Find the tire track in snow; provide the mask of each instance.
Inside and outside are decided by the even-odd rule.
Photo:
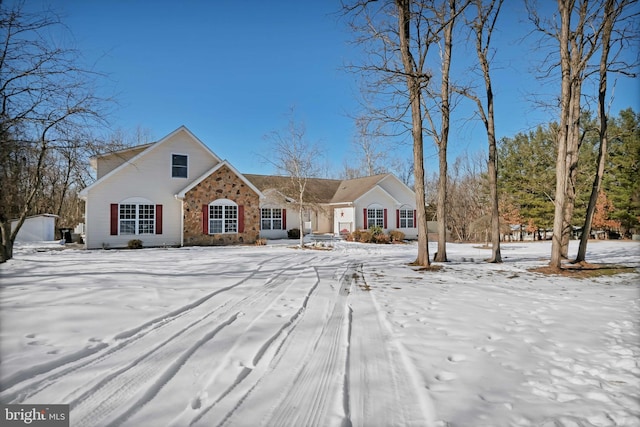
[[[349,425],[349,421],[346,417],[344,395],[348,393],[345,389],[344,381],[348,347],[346,342],[350,319],[347,298],[351,290],[353,279],[353,266],[350,265],[342,276],[338,293],[338,297],[335,301],[330,315],[326,321],[311,351],[310,357],[296,376],[290,389],[272,414],[266,425],[286,425],[319,426],[334,425],[338,424]]]
[[[61,379],[84,368],[88,368],[116,356],[120,351],[127,350],[132,346],[148,347],[147,343],[141,343],[147,336],[152,335],[161,329],[171,327],[173,322],[189,314],[212,298],[243,284],[254,276],[258,271],[254,271],[250,276],[244,278],[232,285],[217,290],[189,304],[185,305],[162,316],[157,317],[135,328],[120,333],[113,339],[118,343],[114,346],[104,343],[83,349],[47,363],[30,367],[16,373],[3,382],[7,390],[21,382],[33,379],[42,374],[53,371],[68,364],[72,365],[59,371],[53,372],[49,375],[16,390],[3,393],[2,401],[18,403],[22,402],[47,388]],[[103,350],[102,354],[96,354]],[[88,358],[93,355],[97,357]]]
[[[114,337],[114,341],[121,341],[96,359],[89,360],[84,363],[77,364],[61,372],[57,372],[45,378],[40,380],[40,384],[46,384],[87,365],[93,363],[118,351],[156,329],[164,326],[184,315],[213,297],[224,292],[233,289],[252,277],[251,276],[231,285],[217,290],[191,303],[149,321],[135,328],[119,333]],[[3,381],[3,386],[8,389],[22,382],[51,371],[73,362],[80,362],[84,359],[108,347],[107,343],[100,344],[83,349],[49,362],[31,367],[17,372]],[[28,397],[41,389],[31,384],[27,388],[31,393],[24,393],[28,390],[19,390],[7,395],[3,396],[3,400],[12,401],[19,396]]]
[[[285,291],[279,290],[288,280],[277,280],[286,269],[268,278],[258,290],[234,303],[217,313],[211,313],[189,325],[153,350],[136,359],[125,368],[109,376],[88,390],[81,396],[71,402],[72,418],[79,420],[79,425],[118,425],[137,412],[165,386],[196,351],[225,327],[231,326],[249,308],[269,302],[269,298],[276,299]],[[277,295],[272,298],[272,293]]]
[[[416,426],[433,426],[433,405],[424,387],[417,383],[419,377],[406,354],[393,337],[389,324],[375,299],[374,292],[367,284],[363,271],[363,265],[360,263],[354,275],[353,297],[350,304],[353,318],[349,357],[349,408],[351,412],[351,421],[353,426],[389,425]]]
[[[86,348],[44,364],[34,366],[17,372],[3,381],[4,391],[0,398],[3,402],[20,403],[37,395],[47,388],[67,379],[71,375],[77,375],[98,364],[127,364],[131,359],[129,353],[140,354],[149,354],[149,348],[154,349],[158,347],[156,335],[159,333],[172,334],[182,329],[182,324],[193,321],[182,319],[192,317],[201,319],[239,298],[236,304],[242,301],[244,297],[234,297],[220,305],[209,307],[205,304],[213,298],[248,282],[261,273],[264,265],[280,257],[274,257],[260,262],[255,269],[236,283],[216,290],[192,302],[161,316],[159,316],[136,327],[122,332],[115,336],[115,346],[104,343],[91,347]],[[78,383],[84,386],[96,380],[95,376],[89,373],[88,377]],[[53,392],[50,402],[60,401],[61,396],[60,392]],[[12,387],[29,380],[33,380],[22,386],[10,391]],[[268,284],[273,277],[269,277],[264,283]],[[37,377],[47,373],[51,373],[43,378]],[[178,326],[173,325],[176,321],[180,321]]]
[[[316,278],[304,297],[300,307],[284,324],[259,347],[252,360],[253,369],[246,369],[242,371],[235,382],[228,388],[212,403],[204,408],[196,416],[189,420],[184,412],[170,424],[174,426],[201,424],[206,425],[223,425],[235,412],[264,378],[264,375],[273,359],[277,356],[292,330],[303,317],[308,304],[309,300],[316,291],[320,282],[316,269],[314,269]],[[222,401],[226,398],[227,402]]]

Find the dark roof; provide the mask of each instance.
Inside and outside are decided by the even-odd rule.
[[[305,190],[307,202],[318,203],[329,203],[352,202],[370,190],[388,174],[379,174],[374,176],[345,180],[341,180],[318,178],[308,178],[307,185]],[[269,189],[276,189],[288,197],[296,200],[298,196],[298,191],[295,187],[295,183],[291,177],[262,175],[244,174],[247,179],[262,192]]]
[[[334,194],[331,200],[332,203],[348,202],[356,200],[358,198],[374,187],[379,182],[389,174],[379,174],[373,176],[344,180],[340,184],[337,190]]]
[[[276,189],[286,196],[295,200],[299,197],[298,190],[295,188],[296,184],[291,177],[283,176],[273,176],[263,175],[243,174],[247,179],[262,192],[269,189]],[[341,182],[340,180],[317,178],[308,178],[305,190],[305,198],[307,202],[318,203],[329,203],[334,195]]]

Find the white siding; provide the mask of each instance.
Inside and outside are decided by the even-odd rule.
[[[389,229],[397,229],[403,232],[407,239],[417,239],[417,228],[400,228],[396,227],[397,223],[397,210],[402,209],[415,210],[416,202],[415,197],[415,193],[396,177],[391,174],[379,183],[379,185],[392,195],[400,203],[395,206],[393,212],[388,214],[388,225]]]
[[[415,206],[416,201],[414,192],[405,185],[398,179],[394,175],[389,175],[378,184],[378,185],[390,194],[402,205]]]
[[[55,217],[51,215],[39,215],[33,217],[27,218],[18,232],[16,239],[17,242],[51,241],[55,240]],[[12,232],[16,228],[18,221],[12,221]]]
[[[125,247],[128,241],[135,238],[142,240],[144,246],[180,245],[182,232],[181,225],[181,202],[173,196],[215,165],[217,162],[213,155],[196,141],[185,130],[176,133],[169,139],[157,144],[137,159],[124,165],[121,169],[97,183],[88,191],[86,207],[86,224],[87,228],[86,241],[87,248],[99,248],[107,245],[111,247]],[[144,198],[163,206],[163,233],[159,235],[110,235],[110,205],[134,197]],[[171,178],[171,159],[172,154],[188,154],[188,178]]]
[[[333,209],[334,213],[333,233],[336,235],[339,235],[343,229],[348,233],[356,230],[356,215],[355,208],[348,206],[343,207],[337,207]]]
[[[356,229],[366,229],[367,227],[364,218],[363,210],[370,207],[372,205],[377,205],[384,209],[387,209],[387,228],[384,230],[395,229],[395,216],[396,202],[389,194],[380,187],[377,186],[362,196],[356,201],[355,206]]]

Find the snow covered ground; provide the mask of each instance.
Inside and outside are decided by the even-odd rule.
[[[416,245],[370,245],[340,242],[331,250],[299,250],[282,243],[263,246],[92,251],[28,246],[16,247],[15,258],[0,267],[0,403],[70,403],[72,426],[126,425],[131,426],[350,426],[640,426],[640,243],[626,241],[590,242],[587,260],[631,266],[627,273],[580,280],[531,272],[527,269],[548,264],[549,242],[503,244],[504,264],[483,264],[490,252],[465,243],[448,245],[449,260],[440,271],[421,271],[406,265],[416,257]]]

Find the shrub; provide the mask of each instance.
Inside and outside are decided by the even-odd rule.
[[[258,246],[263,246],[267,245],[267,239],[264,238],[260,238],[256,240],[255,245]]]
[[[143,242],[139,239],[133,239],[128,241],[127,246],[130,249],[139,249],[143,248]]]
[[[391,239],[389,235],[386,235],[382,233],[371,236],[374,243],[382,244],[386,244],[390,243]]]
[[[400,242],[404,241],[405,237],[405,234],[402,232],[398,230],[391,230],[389,233],[390,238],[392,242]]]
[[[380,226],[372,226],[368,228],[372,236],[377,236],[381,234],[383,234],[383,228]]]
[[[346,236],[346,240],[348,241],[355,242],[359,242],[360,240],[360,236],[362,232],[360,230],[356,230],[352,232],[351,232]]]
[[[299,239],[300,237],[300,231],[298,228],[294,228],[287,231],[288,237],[290,239]]]
[[[373,233],[368,230],[364,230],[359,232],[358,242],[365,243],[372,243],[374,242]]]

